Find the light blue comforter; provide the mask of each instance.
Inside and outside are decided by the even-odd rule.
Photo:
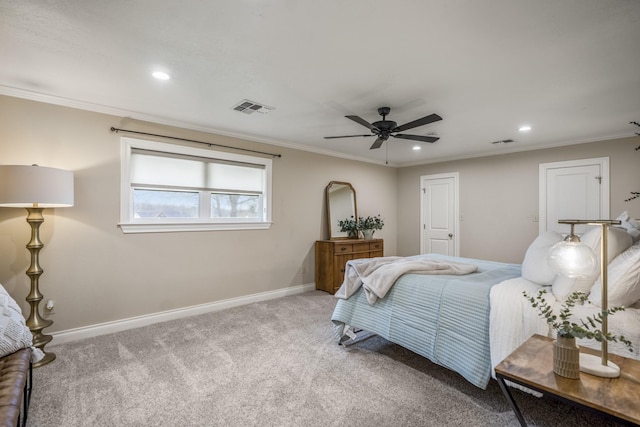
[[[510,264],[429,254],[424,257],[478,265],[478,272],[462,276],[411,274],[401,276],[385,297],[370,305],[361,289],[348,299],[338,301],[332,317],[336,334],[341,340],[347,326],[371,332],[413,351],[440,365],[456,371],[474,385],[486,389],[491,373],[491,362],[489,340],[489,316],[490,312],[489,295],[492,286],[501,282],[521,275],[521,265]]]

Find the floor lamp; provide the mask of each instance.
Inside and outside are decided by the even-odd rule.
[[[52,324],[52,320],[41,317],[39,309],[39,305],[43,297],[39,289],[39,279],[43,271],[39,264],[39,252],[44,246],[39,237],[39,229],[44,220],[42,213],[44,208],[65,207],[72,206],[74,202],[73,172],[34,165],[30,166],[16,165],[0,165],[0,207],[17,207],[26,208],[28,213],[26,221],[31,225],[31,238],[26,247],[29,251],[31,256],[31,263],[26,273],[30,280],[30,291],[26,299],[30,306],[30,313],[26,323],[33,335],[33,345],[42,350],[45,354],[43,359],[33,365],[35,367],[47,364],[55,359],[55,354],[44,352],[44,346],[52,340],[52,336],[43,334],[42,330]]]
[[[593,274],[597,265],[593,251],[587,246],[581,243],[579,239],[574,233],[574,225],[599,225],[601,229],[600,269],[602,290],[601,297],[601,307],[602,319],[601,330],[604,336],[608,331],[608,318],[607,314],[608,308],[608,226],[621,224],[620,220],[558,220],[560,224],[571,224],[571,232],[564,241],[553,246],[549,255],[550,262],[555,271],[570,277],[578,277]],[[609,378],[617,378],[620,374],[620,368],[608,360],[608,341],[604,338],[601,343],[601,357],[580,353],[580,370],[593,375]]]

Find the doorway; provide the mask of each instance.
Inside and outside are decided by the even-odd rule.
[[[459,202],[458,198],[459,188],[459,177],[458,172],[424,176],[421,177],[421,232],[420,246],[421,254],[432,253],[453,256],[459,256]]]

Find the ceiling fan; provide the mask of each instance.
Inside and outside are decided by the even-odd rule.
[[[377,136],[376,140],[369,149],[378,149],[390,136],[396,138],[432,143],[438,140],[439,137],[415,135],[410,135],[397,133],[410,129],[432,123],[443,119],[438,114],[431,114],[400,126],[394,121],[386,120],[386,116],[390,113],[390,107],[380,107],[377,112],[382,116],[382,120],[373,123],[369,123],[358,116],[352,115],[347,115],[346,117],[366,127],[371,130],[371,134],[359,135],[331,136],[323,138],[327,139],[357,137],[364,137]]]

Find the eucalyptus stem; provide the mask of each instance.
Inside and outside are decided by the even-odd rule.
[[[632,343],[622,335],[614,335],[609,332],[605,335],[600,328],[604,317],[612,315],[619,311],[624,311],[624,307],[611,307],[592,316],[588,316],[583,320],[576,322],[571,320],[572,314],[572,308],[578,303],[583,303],[588,302],[587,295],[582,292],[574,292],[570,294],[562,305],[558,314],[555,314],[544,296],[548,292],[542,288],[536,296],[531,296],[524,290],[523,295],[530,303],[532,307],[537,309],[540,317],[544,318],[547,324],[555,330],[558,336],[569,338],[590,339],[594,339],[599,342],[605,341],[620,342],[627,346],[629,350],[633,352]]]

